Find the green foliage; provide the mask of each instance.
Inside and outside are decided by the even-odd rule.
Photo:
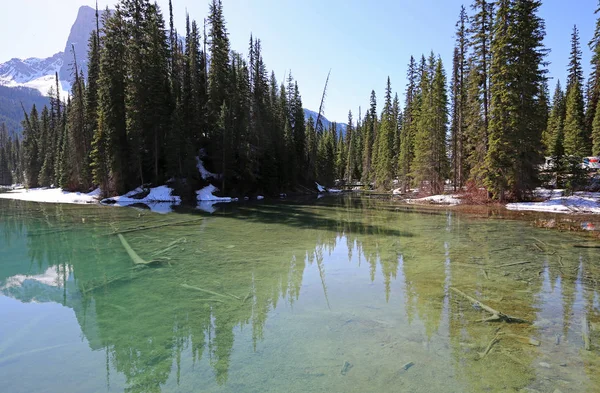
[[[493,60],[491,69],[492,81],[492,106],[489,139],[489,149],[486,156],[484,170],[486,188],[497,198],[503,200],[508,198],[521,199],[538,184],[537,169],[542,160],[541,155],[541,135],[545,125],[546,109],[540,101],[545,83],[544,59],[546,52],[543,47],[544,25],[538,14],[541,2],[536,0],[500,0],[497,4],[497,11],[491,50]]]
[[[553,98],[552,106],[548,120],[547,126],[542,136],[542,142],[544,146],[544,155],[560,158],[564,153],[564,127],[566,112],[566,103],[564,93],[558,80]]]
[[[431,53],[427,69],[422,69],[420,88],[422,97],[415,137],[415,156],[412,170],[416,185],[437,194],[443,192],[445,179],[448,174],[448,167],[446,151],[446,138],[448,118],[448,102],[446,88],[446,78],[441,59],[436,59]]]

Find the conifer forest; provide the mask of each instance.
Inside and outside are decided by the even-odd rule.
[[[12,136],[0,125],[0,184],[23,183],[28,187],[54,186],[73,191],[88,191],[99,186],[105,196],[120,195],[143,184],[161,185],[172,181],[183,195],[205,185],[197,167],[199,157],[209,171],[222,174],[217,185],[224,194],[236,196],[261,193],[272,195],[314,188],[314,181],[331,186],[337,181],[381,190],[418,188],[433,194],[442,193],[449,184],[455,191],[470,187],[485,188],[489,197],[502,201],[523,199],[545,179],[539,170],[546,156],[555,159],[557,172],[573,173],[583,157],[600,154],[600,18],[593,37],[580,37],[577,25],[572,30],[568,79],[555,82],[550,94],[544,20],[539,15],[541,0],[477,0],[458,10],[452,64],[446,64],[429,48],[408,60],[407,85],[394,92],[390,78],[381,98],[372,90],[367,108],[349,110],[346,132],[338,132],[336,125],[325,128],[320,121],[305,120],[300,87],[290,71],[280,82],[264,63],[260,38],[250,36],[245,54],[230,47],[222,0],[211,0],[209,15],[198,22],[187,17],[184,35],[174,29],[172,7],[164,12],[150,0],[121,0],[114,10],[103,14],[89,40],[87,80],[77,65],[82,59],[72,58],[73,82],[69,97],[61,96],[58,87],[52,91],[49,106],[27,108],[22,137]],[[581,45],[589,45],[593,55],[590,75],[583,74]]]

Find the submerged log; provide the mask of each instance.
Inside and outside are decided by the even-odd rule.
[[[190,285],[186,284],[181,284],[181,287],[210,294],[216,296],[229,299],[233,299],[240,300],[239,297],[234,297],[233,295],[229,294],[224,295],[213,291]]]
[[[591,349],[590,334],[590,328],[589,323],[586,317],[582,317],[582,336],[584,344],[584,348],[586,351],[590,351]]]
[[[490,352],[495,344],[497,344],[500,340],[497,334],[489,343],[484,352],[479,352],[479,358],[482,359],[486,357]]]
[[[171,222],[156,225],[148,226],[142,226],[134,228],[119,231],[115,230],[114,232],[100,236],[111,236],[117,234],[122,234],[135,232],[139,231],[148,230],[165,227],[170,226],[184,225],[204,220],[204,218],[197,218],[199,219],[194,219],[181,221]]]
[[[148,262],[141,258],[131,247],[124,237],[120,234],[118,234],[118,236],[123,246],[127,252],[134,264],[138,265],[140,264],[147,265],[152,262]]]
[[[450,286],[450,290],[451,290],[461,296],[468,300],[482,309],[492,314],[492,317],[480,321],[489,322],[501,321],[509,323],[530,323],[529,321],[519,318],[513,317],[509,315],[503,313],[488,306],[474,298],[468,295],[456,288]]]

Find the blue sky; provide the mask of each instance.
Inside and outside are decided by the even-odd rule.
[[[232,49],[246,53],[250,34],[261,39],[267,68],[274,70],[279,81],[290,71],[298,81],[305,108],[317,110],[327,72],[332,69],[324,114],[331,120],[346,121],[348,110],[352,109],[356,119],[359,105],[366,108],[371,90],[375,89],[380,103],[383,96],[387,75],[391,77],[392,87],[402,98],[405,87],[406,66],[411,55],[417,57],[432,50],[442,57],[448,76],[450,72],[455,26],[461,4],[470,5],[471,1],[449,0],[305,0],[301,1],[279,0],[223,0],[224,8]],[[71,26],[81,5],[94,5],[94,0],[30,0],[10,1],[3,1],[0,17],[0,62],[16,57],[47,57],[63,49]],[[574,23],[579,26],[582,42],[584,69],[588,75],[590,54],[587,44],[594,31],[597,0],[544,0],[541,13],[546,22],[546,46],[552,50],[548,57],[552,92],[557,77],[564,83],[570,47],[570,36]],[[183,33],[186,11],[200,23],[207,16],[208,0],[173,0],[176,27]],[[116,0],[99,0],[100,8],[115,4]],[[157,0],[166,15],[169,0]]]

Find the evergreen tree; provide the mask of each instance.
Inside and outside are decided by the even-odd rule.
[[[476,12],[471,19],[471,23],[468,29],[470,37],[470,45],[472,49],[471,66],[470,72],[477,76],[477,84],[479,88],[479,95],[481,100],[483,125],[480,133],[486,146],[489,124],[490,101],[491,92],[490,87],[491,83],[490,78],[490,74],[492,51],[491,52],[492,31],[494,22],[494,2],[487,0],[474,0],[471,8]]]
[[[451,149],[453,181],[455,189],[463,186],[466,174],[465,161],[465,137],[467,102],[467,89],[466,85],[467,67],[467,52],[468,48],[467,31],[468,18],[465,7],[461,5],[459,19],[456,25],[456,43],[453,60],[452,85],[451,89],[452,101]]]
[[[554,157],[558,160],[564,155],[564,148],[563,144],[564,140],[564,125],[566,113],[566,105],[565,96],[559,80],[557,82],[553,97],[552,106],[548,120],[547,127],[542,137],[542,142],[544,146],[544,155]]]
[[[390,78],[388,76],[385,95],[384,107],[381,116],[380,124],[377,135],[377,143],[376,148],[377,152],[375,166],[375,180],[377,188],[386,188],[390,183],[394,174],[394,164],[393,160],[394,156],[394,140],[397,118],[394,117],[392,99],[392,95]]]
[[[491,49],[493,62],[491,71],[492,79],[492,96],[489,149],[486,156],[484,172],[486,186],[493,196],[502,200],[508,197],[520,199],[537,185],[537,169],[541,161],[541,135],[543,128],[544,110],[539,103],[545,81],[544,57],[546,53],[542,43],[545,34],[543,21],[537,14],[542,3],[537,0],[499,0]]]
[[[411,182],[411,176],[410,176],[414,154],[414,137],[416,125],[418,85],[418,71],[415,59],[411,56],[408,68],[407,77],[408,83],[406,91],[403,121],[400,138],[400,149],[398,169],[399,180],[403,191],[408,190]]]
[[[593,142],[592,149],[592,155],[596,156],[600,156],[600,108],[600,101],[599,99],[597,106],[592,124],[592,138]]]
[[[420,87],[422,97],[415,139],[415,154],[413,170],[414,179],[417,186],[427,188],[434,193],[442,193],[447,171],[446,142],[447,122],[448,118],[447,105],[446,78],[441,59],[436,60],[432,54],[429,59],[428,67],[422,71]]]
[[[40,133],[38,112],[35,105],[33,105],[30,114],[25,113],[25,119],[23,123],[23,135],[24,165],[23,170],[26,186],[29,188],[33,188],[38,186],[39,173],[42,165],[40,161],[41,157],[39,153],[40,149],[39,143]]]
[[[590,151],[590,137],[585,127],[583,85],[583,72],[581,64],[581,53],[578,28],[574,26],[571,38],[571,49],[570,60],[568,70],[568,77],[566,105],[566,116],[564,130],[564,142],[565,154],[580,157],[588,155]]]
[[[11,185],[13,181],[12,177],[10,161],[11,145],[10,147],[8,131],[4,123],[0,123],[0,185]]]
[[[363,135],[362,139],[363,141],[362,170],[362,181],[367,184],[371,183],[372,179],[372,174],[371,174],[373,159],[373,147],[376,137],[377,118],[376,107],[376,95],[374,90],[372,90],[370,98],[370,109],[365,118],[365,123],[363,129]]]
[[[586,129],[593,131],[592,140],[593,144],[592,153],[594,155],[600,154],[600,129],[598,129],[600,119],[596,122],[596,126],[594,127],[595,120],[598,104],[600,101],[600,16],[596,21],[595,31],[593,37],[589,42],[589,46],[592,52],[591,66],[592,70],[588,81],[589,85],[588,93],[589,99],[587,103],[586,120]],[[597,16],[600,12],[600,1],[599,5],[595,12]]]
[[[126,91],[126,27],[123,12],[118,6],[113,13],[108,12],[104,13],[103,29],[104,35],[101,36],[101,48],[98,96],[98,127],[94,135],[92,157],[92,165],[95,183],[100,185],[103,192],[107,195],[118,195],[127,192],[128,154],[127,118],[125,101]]]
[[[229,84],[230,67],[229,56],[229,40],[224,20],[222,0],[212,0],[210,6],[208,19],[210,24],[209,40],[210,60],[210,67],[208,75],[208,112],[209,124],[215,124],[222,114],[223,103],[226,104],[227,98],[230,93]],[[213,161],[220,164],[216,166],[222,170],[222,159],[227,153],[225,136],[214,129],[208,131],[209,138],[213,147]]]

